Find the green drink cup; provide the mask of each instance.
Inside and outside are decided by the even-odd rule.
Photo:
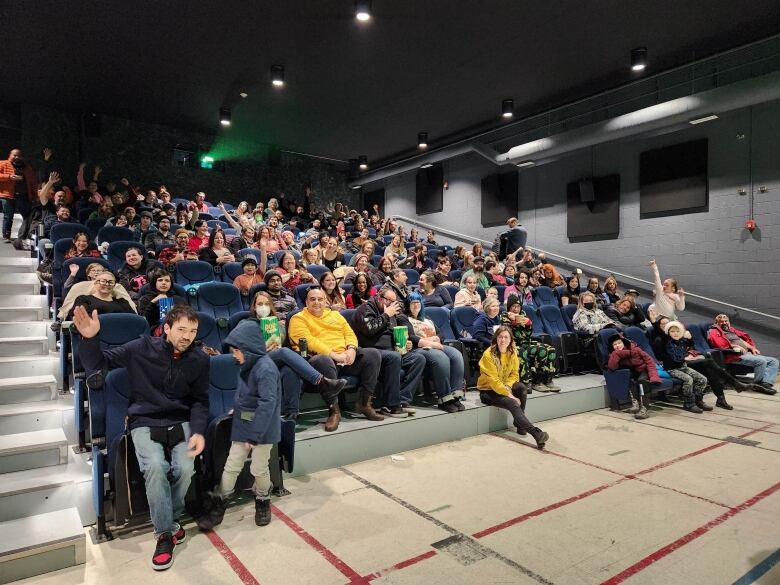
[[[407,352],[406,347],[408,339],[408,331],[407,327],[403,326],[397,326],[393,328],[393,342],[396,349],[399,353],[404,354]]]

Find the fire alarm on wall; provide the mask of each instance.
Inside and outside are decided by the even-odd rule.
[[[445,180],[443,183],[443,186],[444,190],[448,190],[448,185],[449,187],[448,181]]]

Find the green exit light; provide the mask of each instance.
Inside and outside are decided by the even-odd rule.
[[[214,158],[210,156],[203,156],[201,160],[201,168],[206,169],[211,169],[213,168]]]

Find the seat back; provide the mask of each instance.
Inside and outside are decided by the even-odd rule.
[[[555,293],[559,300],[562,296],[566,291],[566,287],[565,285],[561,285],[554,288]]]
[[[300,261],[301,255],[298,251],[294,250],[279,250],[274,253],[274,260],[275,264],[279,265],[283,256],[288,252],[292,254],[295,258],[296,262]]]
[[[708,332],[712,325],[711,323],[700,323],[698,324],[693,324],[688,326],[688,330],[691,332],[692,340],[694,344],[694,348],[700,353],[705,354],[711,352],[713,348],[709,344],[707,337]]]
[[[85,231],[85,226],[77,223],[59,223],[52,225],[50,233],[50,239],[52,242],[56,242],[62,239],[72,240],[76,233]]]
[[[416,286],[419,282],[419,274],[417,270],[411,269],[403,269],[405,274],[407,275],[407,286]]]
[[[449,292],[450,296],[453,300],[454,301],[455,300],[455,296],[458,292],[460,290],[458,286],[456,285],[443,285],[445,289]]]
[[[527,317],[531,320],[532,324],[532,336],[535,337],[540,336],[545,334],[545,333],[541,318],[539,316],[536,307],[530,304],[523,304],[523,310]]]
[[[444,341],[449,340],[456,340],[457,337],[453,331],[450,320],[450,310],[444,307],[427,307],[425,310],[426,317],[431,319],[438,331],[440,339]]]
[[[460,339],[465,337],[469,338],[471,328],[479,313],[472,307],[454,307],[450,313],[451,326],[456,339]]]
[[[101,218],[95,218],[91,219],[87,219],[84,224],[87,230],[91,235],[94,240],[101,228],[105,227],[106,223],[106,220]]]
[[[240,250],[237,257],[243,259],[245,256],[250,255],[254,256],[259,266],[261,261],[261,253],[258,249],[249,247],[250,248],[244,248]]]
[[[226,222],[215,219],[206,221],[208,226],[211,230],[218,228],[222,230],[228,229],[231,226]]]
[[[134,232],[130,229],[124,227],[108,226],[104,226],[97,231],[96,242],[101,245],[103,242],[130,241],[134,241]]]
[[[254,315],[249,311],[242,311],[232,315],[229,319],[228,324],[228,328],[231,332],[239,322]]]
[[[352,323],[356,309],[344,309],[339,312],[345,319],[353,330],[354,332],[354,327]]]
[[[132,313],[114,313],[99,316],[100,326],[100,340],[102,349],[108,349],[122,345],[141,336],[149,334],[149,325],[145,318],[139,315]]]
[[[58,275],[55,277],[53,272],[53,281],[56,279],[59,284],[60,282],[62,287],[59,291],[55,288],[55,296],[64,298],[68,293],[70,289],[65,289],[64,284],[70,274],[70,266],[74,264],[80,266],[76,276],[78,282],[86,280],[86,267],[91,264],[96,263],[101,264],[107,270],[111,269],[108,262],[102,258],[71,258],[63,263]],[[58,291],[60,294],[56,294]]]
[[[453,282],[460,283],[460,281],[462,277],[463,272],[462,270],[454,269],[449,272],[449,279]]]
[[[125,254],[128,249],[133,248],[139,248],[143,257],[147,257],[147,249],[141,244],[134,241],[114,241],[109,244],[107,252],[107,258],[112,271],[116,272],[121,269],[125,262]]]
[[[214,271],[212,266],[207,261],[185,260],[175,263],[175,272],[174,281],[178,284],[187,287],[188,285],[208,283],[214,281]]]
[[[222,337],[214,317],[206,313],[198,312],[198,328],[195,341],[200,342],[204,345],[212,348],[218,351],[222,351]]]
[[[325,273],[329,271],[328,267],[323,265],[314,264],[309,266],[305,268],[318,282],[320,277]]]
[[[609,357],[610,350],[608,342],[609,338],[616,334],[616,330],[609,328],[607,329],[603,329],[598,333],[596,341],[596,351],[597,359],[603,370],[606,369],[606,365]]]
[[[554,291],[550,287],[540,286],[533,290],[533,295],[536,305],[540,307],[544,305],[549,305],[558,306],[558,300]]]
[[[125,430],[125,422],[129,405],[130,389],[130,381],[126,368],[119,368],[110,371],[106,377],[102,393],[105,400],[105,443],[107,447],[108,462],[107,466],[110,478],[113,482],[115,467],[113,463],[116,457],[116,449],[120,439]]]
[[[556,338],[565,333],[571,333],[566,323],[562,313],[558,306],[554,305],[542,305],[539,309],[539,313],[545,332]]]
[[[259,283],[252,286],[249,291],[248,298],[248,303],[252,304],[251,303],[256,293],[260,291],[266,291],[267,287],[265,283]]]
[[[374,254],[371,259],[371,264],[376,268],[378,268],[381,261],[383,257],[382,255]]]
[[[295,300],[299,308],[303,308],[305,305],[305,299],[308,289],[315,285],[312,283],[305,283],[296,286],[294,293]]]
[[[576,312],[578,308],[577,304],[570,303],[562,307],[562,312],[567,325],[570,331],[574,331],[573,322],[573,317]]]
[[[644,330],[638,327],[632,326],[626,328],[623,333],[627,339],[638,346],[652,357],[658,361],[658,359],[654,352],[647,335]]]
[[[209,396],[209,420],[224,416],[235,406],[234,399],[239,377],[240,367],[236,362],[232,355],[227,355],[211,356],[210,361],[209,384],[208,392]]]
[[[239,291],[236,287],[229,283],[215,282],[206,283],[199,287],[197,298],[197,308],[198,312],[203,312],[211,316],[217,320],[217,324],[220,330],[220,339],[224,339],[227,334],[229,318],[234,314],[244,310]]]
[[[236,277],[243,274],[243,270],[242,266],[240,262],[230,262],[222,264],[221,269],[221,278],[223,282],[230,283],[232,284]]]

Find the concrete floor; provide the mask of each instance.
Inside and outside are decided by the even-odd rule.
[[[175,566],[165,573],[153,574],[148,563],[154,544],[148,533],[96,546],[88,543],[86,565],[19,582],[58,585],[129,583],[336,585],[345,584],[620,584],[779,584],[780,575],[780,395],[729,394],[734,410],[692,415],[670,405],[655,411],[649,420],[637,423],[630,415],[601,410],[545,422],[542,426],[551,436],[546,453],[529,447],[531,442],[510,432],[478,436],[291,479],[285,483],[293,495],[274,501],[274,519],[268,527],[256,528],[252,505],[232,507],[217,532],[205,535],[188,525],[188,541],[177,550]]]

